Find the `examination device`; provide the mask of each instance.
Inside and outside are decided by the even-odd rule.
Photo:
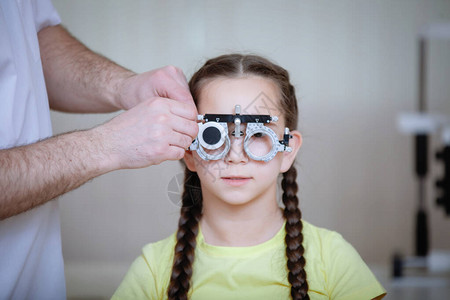
[[[265,124],[278,121],[278,117],[274,116],[266,115],[241,114],[241,109],[240,105],[235,105],[235,114],[212,114],[198,115],[198,120],[203,122],[198,123],[199,131],[197,136],[190,146],[188,150],[195,150],[203,160],[218,160],[224,158],[230,150],[231,141],[229,137],[240,139],[244,134],[241,130],[241,125],[245,124],[244,149],[248,157],[254,160],[267,162],[273,159],[278,152],[290,152],[293,150],[289,146],[289,139],[292,137],[288,128],[284,129],[283,140],[279,140],[275,132]],[[228,122],[234,125],[234,131],[229,131]]]

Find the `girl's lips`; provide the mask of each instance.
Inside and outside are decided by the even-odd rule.
[[[221,177],[222,180],[227,184],[233,186],[239,186],[243,185],[247,183],[251,180],[251,177]]]

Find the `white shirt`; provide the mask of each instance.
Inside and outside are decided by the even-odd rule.
[[[60,24],[60,18],[49,0],[0,0],[0,149],[32,143],[38,140],[51,136],[52,132],[48,100],[41,63],[37,34],[43,27]],[[66,299],[63,260],[62,256],[58,202],[54,200],[22,214],[0,221],[0,300],[7,299]]]

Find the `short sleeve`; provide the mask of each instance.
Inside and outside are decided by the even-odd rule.
[[[135,260],[128,271],[123,280],[112,297],[111,300],[128,299],[158,299],[157,295],[155,278],[148,263],[143,255],[142,255],[135,259]]]
[[[57,25],[62,22],[61,21],[60,17],[52,4],[51,0],[32,0],[32,10],[35,22],[36,32],[38,32],[45,27]]]
[[[327,240],[326,250],[328,249],[327,253],[324,257],[325,263],[328,267],[326,280],[330,299],[354,300],[369,299],[375,298],[386,293],[386,292],[357,252],[339,233],[331,232]]]
[[[175,234],[173,234],[165,239],[155,243],[150,243],[143,247],[141,255],[134,261],[112,298],[113,300],[122,299],[167,299],[167,289],[171,273],[171,267],[173,260],[173,251],[176,240]]]

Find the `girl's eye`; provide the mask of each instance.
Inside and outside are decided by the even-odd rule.
[[[256,133],[252,136],[259,138],[264,136],[264,133],[260,132]]]

